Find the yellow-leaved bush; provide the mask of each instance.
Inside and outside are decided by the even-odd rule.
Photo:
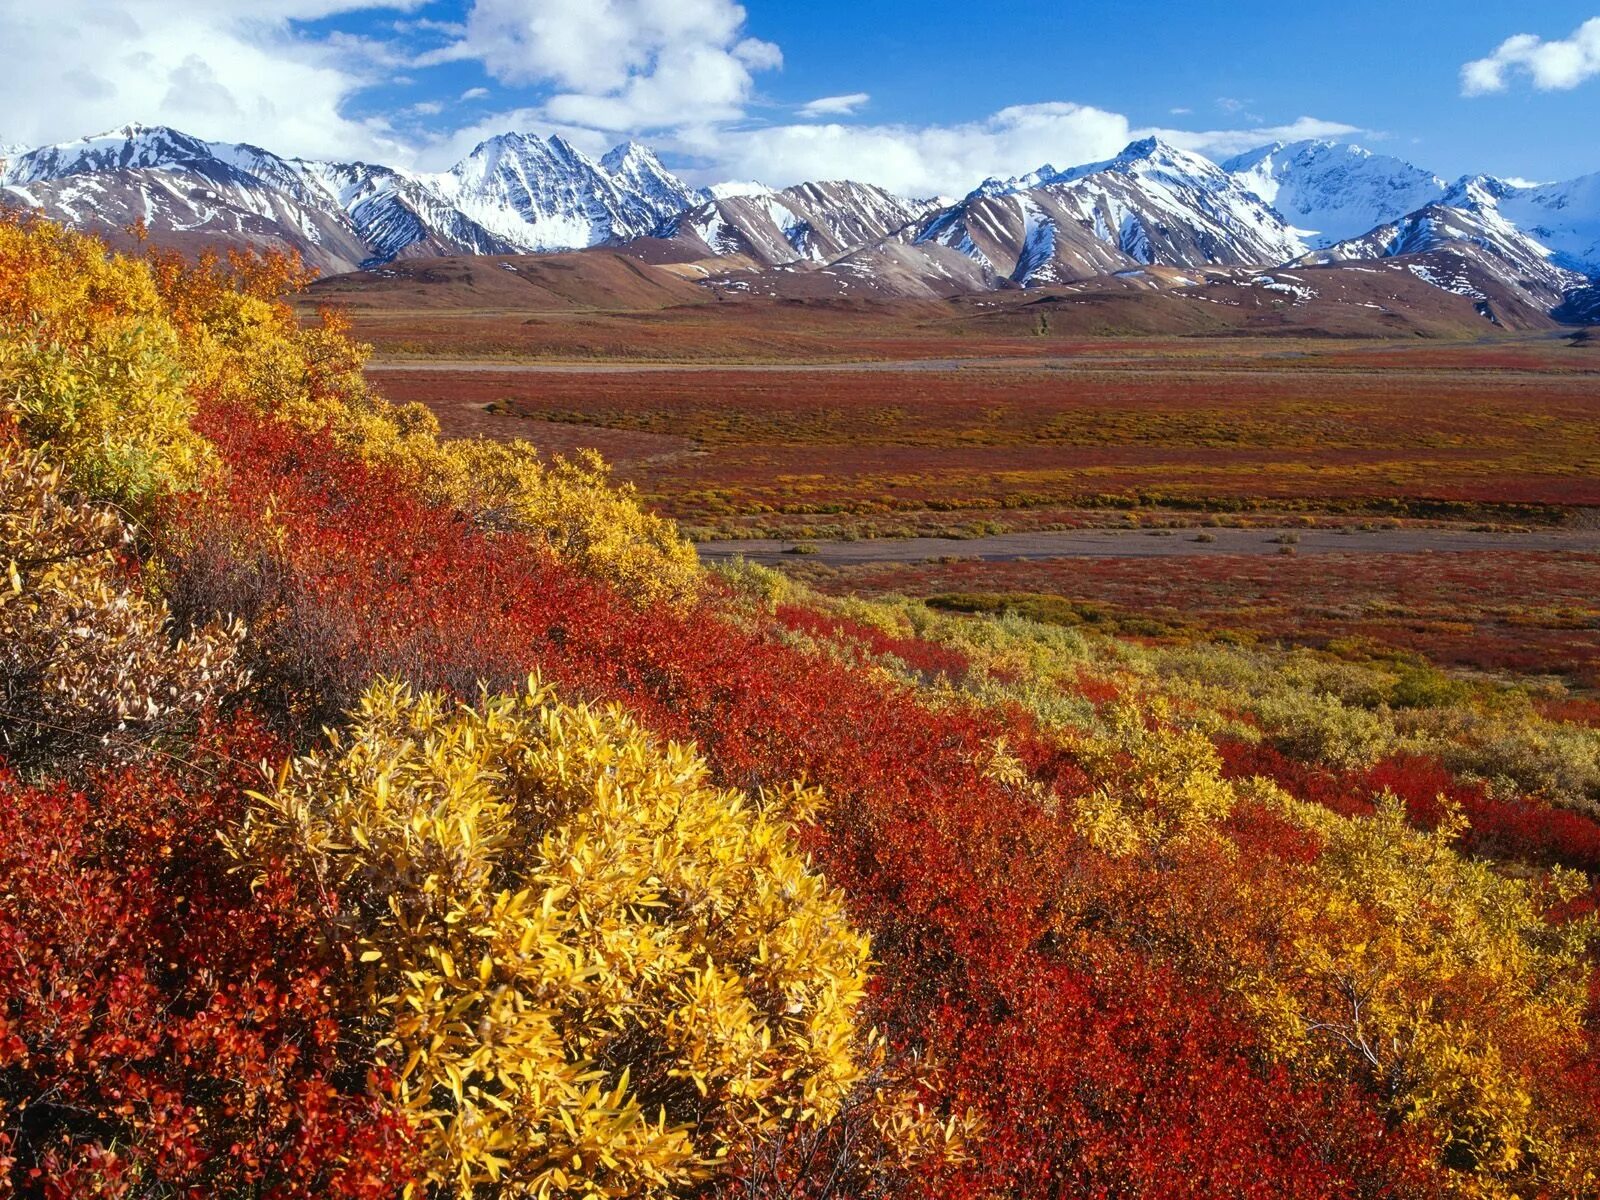
[[[208,444],[190,427],[196,400],[188,389],[179,334],[167,318],[167,307],[150,272],[140,263],[107,254],[101,242],[42,221],[0,217],[0,402],[33,443],[66,468],[75,485],[91,495],[138,509],[154,496],[192,486],[213,461]]]
[[[703,578],[695,553],[672,522],[643,510],[633,489],[615,485],[597,454],[546,463],[528,442],[446,441],[433,414],[421,405],[391,405],[368,386],[363,371],[370,349],[355,341],[343,316],[326,310],[319,324],[305,325],[281,297],[306,285],[311,277],[287,256],[232,253],[226,264],[209,255],[195,263],[155,249],[137,258],[110,253],[99,240],[38,219],[0,214],[0,408],[67,470],[75,488],[136,510],[156,498],[192,489],[217,465],[209,444],[192,426],[201,402],[237,406],[330,435],[344,448],[371,463],[403,473],[431,500],[463,509],[488,528],[517,530],[543,539],[557,555],[642,602],[691,603]]]
[[[1589,949],[1596,932],[1592,918],[1554,922],[1546,914],[1585,889],[1583,876],[1561,870],[1536,880],[1507,878],[1490,863],[1458,853],[1454,845],[1467,824],[1457,810],[1432,832],[1412,827],[1400,802],[1387,798],[1371,816],[1344,817],[1255,781],[1250,793],[1317,837],[1322,850],[1286,889],[1281,883],[1253,897],[1258,920],[1273,931],[1274,959],[1242,970],[1237,986],[1268,1023],[1277,1052],[1321,1071],[1359,1069],[1391,1103],[1397,1117],[1426,1123],[1445,1138],[1445,1163],[1458,1169],[1462,1194],[1488,1197],[1528,1194],[1593,1195],[1600,1186],[1600,1164],[1579,1139],[1565,1138],[1558,1085],[1539,1078],[1532,1064],[1558,1055],[1576,1059],[1584,1053],[1583,1021],[1588,998]]]
[[[1086,772],[1097,782],[1094,792],[1078,800],[1073,823],[1098,848],[1114,854],[1126,854],[1207,828],[1226,817],[1235,804],[1234,790],[1220,775],[1221,762],[1212,743],[1199,732],[1163,725],[1171,711],[1156,700],[1147,711],[1126,703],[1114,705],[1108,717],[1109,731],[1104,734],[1075,734],[1068,739]]]
[[[784,1128],[827,1123],[862,1076],[863,1031],[856,1025],[870,955],[867,939],[851,929],[841,899],[795,849],[791,822],[820,801],[801,786],[759,800],[713,787],[692,749],[654,741],[620,710],[565,706],[540,685],[470,707],[388,682],[375,685],[328,750],[293,762],[254,812],[236,847],[242,855],[288,862],[317,890],[333,915],[327,935],[348,950],[346,1011],[361,1013],[378,1054],[393,1070],[395,1095],[424,1137],[428,1184],[462,1195],[655,1196],[707,1179],[733,1149]]]
[[[1583,876],[1558,869],[1529,879],[1512,878],[1455,848],[1466,821],[1453,809],[1437,829],[1420,831],[1391,796],[1370,816],[1346,815],[1291,797],[1266,780],[1228,781],[1213,746],[1203,735],[1165,723],[1171,712],[1156,701],[1147,713],[1127,704],[1112,705],[1105,733],[1062,732],[1096,787],[1071,803],[1073,823],[1099,850],[1167,872],[1162,903],[1124,914],[1130,935],[1184,967],[1211,976],[1237,995],[1259,1021],[1268,1053],[1319,1076],[1361,1079],[1399,1121],[1419,1123],[1439,1137],[1455,1195],[1501,1199],[1528,1194],[1591,1195],[1600,1184],[1600,1162],[1574,1132],[1589,1120],[1581,1102],[1568,1106],[1558,1078],[1540,1079],[1535,1064],[1582,1060],[1593,918],[1551,920],[1550,913],[1585,890]],[[1225,823],[1242,808],[1273,814],[1317,849],[1257,874],[1215,870],[1239,855]]]

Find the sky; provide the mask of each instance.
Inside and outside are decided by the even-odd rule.
[[[1151,132],[1218,159],[1270,141],[1327,136],[1405,158],[1449,178],[1477,171],[1534,181],[1600,172],[1600,0],[1528,0],[1515,6],[1445,0],[986,0],[509,0],[0,0],[0,142],[33,145],[76,139],[133,121],[167,124],[209,139],[248,141],[276,152],[440,170],[496,132],[558,133],[595,155],[630,136],[653,146],[692,183],[755,179],[777,186],[815,178],[858,178],[913,195],[961,194],[985,178],[1099,160]]]

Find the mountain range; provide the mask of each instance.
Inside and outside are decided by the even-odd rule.
[[[1112,160],[984,181],[963,198],[915,199],[851,180],[817,181],[779,190],[748,183],[691,188],[645,146],[628,142],[595,161],[561,138],[511,132],[488,139],[446,172],[424,173],[380,165],[285,158],[251,145],[205,141],[166,127],[133,125],[80,141],[36,148],[0,147],[0,204],[32,208],[73,226],[113,232],[141,219],[153,240],[191,249],[218,242],[291,247],[324,273],[342,273],[420,257],[514,255],[607,246],[674,269],[722,295],[947,297],[1016,288],[1066,288],[1108,278],[1173,292],[1219,283],[1280,288],[1283,304],[1304,303],[1313,285],[1259,282],[1270,269],[1366,271],[1378,262],[1473,304],[1486,319],[1516,326],[1547,318],[1591,320],[1600,268],[1600,173],[1565,183],[1533,184],[1474,175],[1452,183],[1402,159],[1335,142],[1275,143],[1218,163],[1153,137],[1134,142]]]

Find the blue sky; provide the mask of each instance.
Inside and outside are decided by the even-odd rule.
[[[915,193],[964,191],[984,177],[1105,157],[1130,138],[1155,130],[1215,158],[1277,137],[1334,136],[1411,159],[1449,177],[1476,170],[1524,178],[1557,179],[1600,170],[1600,0],[1545,0],[1513,6],[1421,0],[1212,1],[940,0],[510,0],[122,0],[0,0],[0,43],[15,47],[0,85],[0,142],[61,141],[132,120],[169,123],[207,137],[250,140],[287,154],[371,158],[424,167],[446,166],[483,136],[508,129],[559,132],[594,153],[632,134],[654,145],[695,180],[756,177],[778,185],[818,176],[857,176]]]

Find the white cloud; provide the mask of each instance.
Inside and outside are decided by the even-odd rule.
[[[1232,156],[1275,141],[1287,143],[1308,140],[1345,138],[1365,132],[1356,126],[1304,116],[1289,124],[1277,126],[1255,126],[1241,130],[1192,131],[1169,129],[1155,129],[1140,132],[1156,133],[1177,147],[1215,158]]]
[[[1511,77],[1526,75],[1537,90],[1569,90],[1600,74],[1600,16],[1584,22],[1568,39],[1546,41],[1534,34],[1519,34],[1507,39],[1488,57],[1467,63],[1461,68],[1461,85],[1464,95],[1473,96],[1503,92],[1508,88]]]
[[[797,110],[802,117],[840,116],[850,115],[870,101],[870,94],[861,92],[851,94],[818,98],[803,105]]]
[[[0,0],[0,44],[5,46],[5,68],[0,73],[0,111],[6,114],[7,136],[35,145],[73,139],[136,120],[167,123],[203,137],[252,141],[285,153],[405,157],[406,151],[389,133],[385,121],[354,121],[338,114],[352,94],[389,75],[395,49],[380,43],[346,37],[311,39],[296,36],[289,22],[372,8],[416,8],[422,0],[255,0],[247,5],[215,0]]]
[[[809,124],[738,130],[701,129],[680,132],[674,148],[702,157],[710,166],[699,174],[706,178],[759,178],[778,187],[809,179],[853,178],[912,195],[962,194],[990,175],[1023,173],[1051,160],[1063,166],[1113,155],[1130,140],[1129,122],[1121,115],[1074,103],[1057,102],[1007,108],[981,121],[945,126]]]
[[[681,124],[738,119],[754,89],[754,74],[781,66],[779,47],[744,34],[745,10],[731,0],[474,0],[463,37],[419,60],[424,63],[476,59],[496,80],[511,86],[553,86],[557,91],[540,106],[548,121],[620,132],[664,128]]]
[[[1121,114],[1066,101],[1014,106],[977,120],[940,126],[843,121],[871,99],[866,92],[822,97],[798,108],[801,120],[757,125],[756,77],[782,65],[779,47],[749,36],[744,9],[732,0],[475,0],[459,25],[409,18],[384,23],[387,40],[297,33],[292,22],[373,9],[423,10],[424,0],[74,0],[0,0],[0,44],[7,48],[0,95],[6,137],[34,144],[70,139],[135,120],[168,123],[204,137],[252,141],[280,152],[445,167],[486,137],[512,130],[560,134],[595,155],[633,134],[693,164],[697,182],[756,177],[780,186],[807,179],[852,177],[911,194],[963,193],[988,176],[1021,174],[1048,163],[1067,166],[1112,156],[1140,132]],[[519,107],[471,118],[466,126],[436,132],[420,128],[417,119],[451,112],[447,97],[427,93],[381,117],[359,120],[339,115],[360,91],[450,61],[475,61],[506,88],[529,88]],[[1216,156],[1271,140],[1347,135],[1353,127],[1306,117],[1280,129],[1158,131],[1180,145]],[[471,86],[455,103],[483,102],[497,93]]]

